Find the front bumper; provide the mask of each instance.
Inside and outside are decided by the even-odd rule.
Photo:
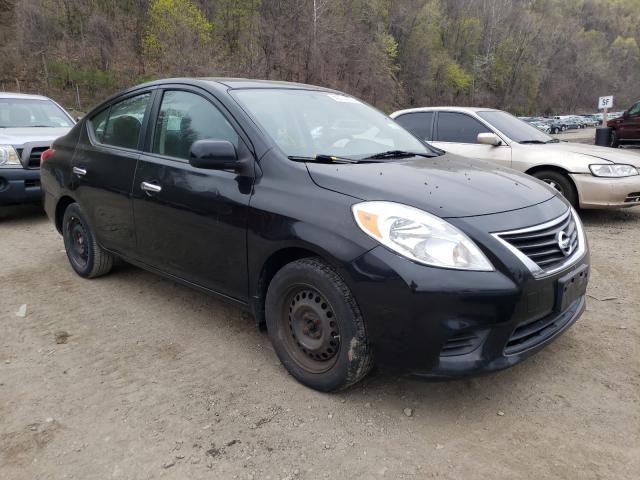
[[[356,280],[352,287],[365,321],[377,365],[384,370],[431,377],[458,377],[495,371],[509,367],[523,360],[548,344],[577,320],[584,310],[589,263],[589,250],[572,265],[553,275],[535,280],[524,267],[516,266],[505,271],[474,272],[437,269],[416,264],[382,247],[377,247],[352,263],[348,274]],[[573,278],[574,270],[579,284],[571,303],[560,305],[559,281]]]
[[[40,171],[37,169],[25,169],[20,167],[18,168],[0,168],[0,205],[4,205],[35,202],[41,201],[42,197],[42,192],[40,184]]]
[[[576,186],[580,201],[580,208],[613,208],[630,207],[640,205],[640,175],[630,177],[616,178],[612,178],[596,177],[590,174],[570,174]]]

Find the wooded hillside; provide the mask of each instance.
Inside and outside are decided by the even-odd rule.
[[[288,80],[329,86],[355,94],[388,111],[398,107],[453,104],[502,107],[518,114],[595,110],[597,95],[613,94],[620,110],[640,98],[640,0],[216,0],[0,0],[0,90],[46,93],[69,106],[76,106],[76,90],[84,110],[105,96],[150,78],[177,76],[235,76]]]

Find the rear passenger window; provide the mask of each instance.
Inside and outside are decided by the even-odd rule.
[[[188,159],[191,145],[196,141],[205,139],[226,140],[238,147],[238,135],[230,124],[216,107],[204,98],[196,94],[182,91],[168,91],[164,93],[159,114],[156,123],[152,149],[153,153],[184,159]]]
[[[437,140],[445,142],[466,143],[470,144],[477,143],[477,135],[481,133],[491,133],[489,129],[480,122],[466,114],[450,112],[439,112],[438,117],[437,136]]]
[[[91,126],[98,142],[103,144],[132,149],[137,148],[144,116],[150,97],[150,92],[140,95],[128,98],[111,106],[91,118]]]
[[[109,117],[103,139],[103,143],[110,145],[126,148],[133,149],[137,148],[145,112],[148,103],[150,98],[150,92],[139,96],[131,97],[111,106]]]
[[[109,112],[109,108],[105,109],[90,119],[91,127],[96,138],[100,143],[104,143],[104,135],[108,118]]]
[[[427,141],[432,140],[432,135],[431,135],[434,112],[417,112],[415,113],[410,113],[399,116],[395,120],[406,129],[420,139]]]

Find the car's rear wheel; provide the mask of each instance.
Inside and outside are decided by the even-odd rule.
[[[92,278],[107,274],[111,270],[113,263],[113,256],[100,247],[97,243],[94,236],[91,231],[85,216],[77,203],[72,203],[66,209],[63,217],[62,230],[65,248],[69,262],[76,273],[85,278]]]
[[[373,358],[370,350],[363,319],[353,295],[336,270],[321,260],[313,258],[304,258],[285,265],[273,278],[268,288],[265,305],[267,327],[274,348],[280,360],[292,376],[305,385],[320,391],[334,391],[346,388],[361,380],[371,370]]]
[[[542,170],[533,173],[533,176],[546,183],[564,196],[574,208],[578,208],[578,195],[572,182],[567,175],[557,171],[551,170]]]

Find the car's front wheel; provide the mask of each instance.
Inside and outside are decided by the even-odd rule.
[[[265,309],[268,332],[277,355],[290,374],[303,384],[320,391],[334,391],[346,388],[361,380],[370,371],[373,361],[362,316],[351,291],[335,269],[320,259],[304,258],[285,265],[273,278],[267,290]]]
[[[63,217],[62,230],[65,248],[69,262],[76,273],[81,276],[87,278],[92,278],[107,274],[111,270],[113,263],[113,256],[100,247],[97,243],[84,214],[77,203],[72,203],[66,209]]]
[[[533,176],[546,183],[564,196],[574,208],[578,208],[578,195],[572,182],[566,174],[553,170],[543,170],[533,173]]]
[[[620,145],[620,143],[618,135],[615,129],[612,129],[611,133],[610,142],[610,146],[613,148],[618,148]]]

